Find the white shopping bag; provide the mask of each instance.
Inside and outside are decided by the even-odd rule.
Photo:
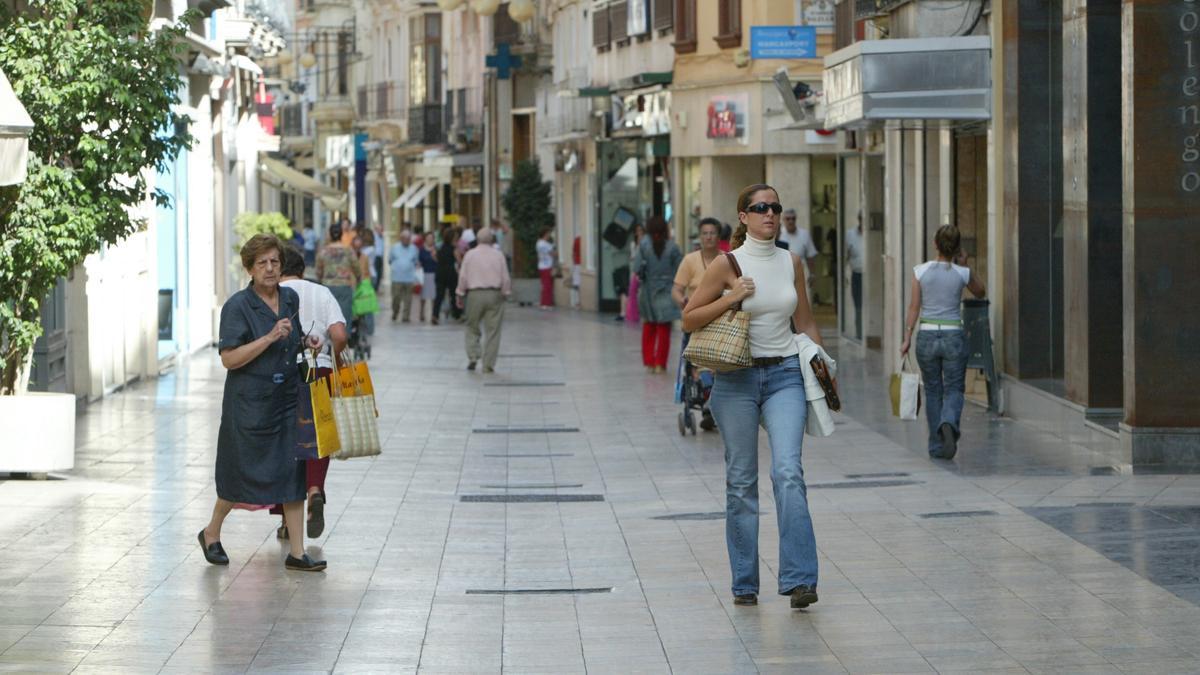
[[[920,408],[920,398],[919,394],[920,384],[920,375],[912,372],[901,372],[899,418],[903,420],[917,420]]]
[[[920,408],[920,375],[912,369],[908,356],[906,355],[902,363],[901,372],[891,375],[890,392],[892,402],[893,414],[904,420],[917,420]]]

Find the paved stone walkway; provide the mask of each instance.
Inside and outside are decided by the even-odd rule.
[[[467,373],[458,326],[380,325],[372,367],[379,392],[384,455],[376,459],[334,462],[329,475],[328,529],[310,548],[331,561],[326,575],[286,572],[273,516],[235,511],[222,537],[233,563],[225,569],[206,565],[194,538],[211,510],[213,464],[223,373],[211,352],[193,359],[187,368],[107,398],[79,416],[77,470],[48,481],[0,480],[0,671],[67,672],[658,672],[906,673],[911,672],[1155,673],[1200,671],[1200,609],[1187,599],[1188,578],[1164,581],[1152,561],[1174,554],[1175,570],[1194,579],[1200,479],[1173,475],[1091,475],[1080,465],[1061,472],[968,472],[938,464],[889,438],[913,433],[879,412],[886,403],[885,381],[866,363],[844,359],[848,413],[833,438],[806,441],[805,465],[821,557],[820,603],[801,613],[773,594],[777,536],[767,475],[761,477],[763,594],[757,608],[732,605],[723,530],[723,454],[717,434],[681,438],[676,429],[671,379],[642,370],[636,329],[584,314],[511,309],[496,375]],[[963,454],[1006,453],[1003,436],[974,410]],[[578,501],[498,501],[505,495],[544,500],[551,496]],[[1124,515],[1124,527],[1110,527],[1114,508]]]

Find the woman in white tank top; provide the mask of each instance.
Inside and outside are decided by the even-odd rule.
[[[771,473],[780,535],[779,593],[791,596],[791,607],[801,609],[817,601],[817,552],[801,462],[802,443],[807,413],[805,388],[792,325],[820,345],[822,340],[807,299],[801,258],[775,246],[782,206],[777,192],[769,185],[755,184],[744,189],[737,200],[739,226],[733,237],[734,255],[743,275],[739,278],[727,256],[719,256],[709,265],[683,316],[684,331],[699,330],[739,302],[750,315],[750,342],[754,366],[717,375],[710,401],[726,449],[727,539],[735,604],[755,605],[759,588],[758,551],[758,439],[760,423],[768,432],[772,453]]]

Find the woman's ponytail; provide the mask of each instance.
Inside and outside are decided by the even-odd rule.
[[[733,233],[730,240],[730,250],[739,248],[744,244],[748,231],[746,223],[739,222],[738,226]]]

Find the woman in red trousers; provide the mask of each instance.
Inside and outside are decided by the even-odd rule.
[[[643,325],[642,351],[644,364],[649,371],[661,373],[666,371],[670,347],[671,322],[680,318],[680,311],[672,297],[672,289],[675,275],[683,257],[679,247],[670,239],[667,224],[661,217],[654,216],[647,221],[646,234],[639,246],[634,267],[640,280],[638,306]]]

